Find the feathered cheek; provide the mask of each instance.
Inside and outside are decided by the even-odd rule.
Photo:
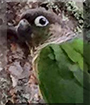
[[[61,25],[57,23],[53,24],[51,24],[49,28],[49,32],[51,35],[60,36],[61,36],[62,30]]]

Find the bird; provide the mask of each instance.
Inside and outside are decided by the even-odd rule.
[[[34,57],[33,55],[33,60],[32,64],[33,68],[36,72],[36,73],[39,83],[40,90],[42,95],[44,99],[47,103],[75,103],[74,105],[77,103],[82,103],[83,101],[83,88],[84,90],[83,81],[83,55],[83,39],[81,38],[75,33],[73,31],[59,16],[52,12],[43,8],[34,8],[36,9],[31,9],[27,10],[21,14],[19,24],[14,28],[18,38],[21,42],[25,42],[29,43],[27,44],[31,49],[33,46],[34,50],[33,53],[35,53]],[[89,79],[88,69],[85,72],[85,73]],[[88,91],[88,89],[85,85],[85,91]],[[86,63],[86,67],[88,68],[88,65],[90,65]]]
[[[21,15],[21,20],[24,19],[26,19],[29,23],[31,25],[32,35],[31,33],[31,38],[33,43],[32,45],[37,47],[40,51],[35,58],[33,64],[33,69],[36,70],[36,73],[38,80],[41,93],[46,103],[48,103],[48,105],[52,103],[68,103],[74,105],[75,105],[78,103],[82,103],[85,101],[86,105],[89,101],[89,97],[90,99],[89,93],[90,95],[90,90],[87,85],[90,85],[89,81],[90,81],[89,67],[90,67],[89,61],[88,57],[84,55],[83,50],[83,38],[75,33],[73,31],[59,16],[54,13],[44,10],[46,9],[40,8],[36,8],[38,9],[32,9],[25,12]],[[84,80],[87,83],[83,83],[83,75],[88,78]],[[90,46],[87,42],[86,45],[86,50],[88,50]],[[85,68],[83,68],[83,61],[85,58]],[[86,98],[86,100],[83,99],[84,95]],[[86,51],[87,53],[89,52],[87,51]],[[83,92],[84,90],[84,94]]]

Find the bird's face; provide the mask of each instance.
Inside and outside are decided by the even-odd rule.
[[[30,41],[30,44],[31,42],[33,46],[38,46],[38,45],[43,43],[50,35],[51,33],[49,32],[50,30],[51,25],[53,24],[53,25],[57,23],[58,24],[60,25],[60,18],[55,14],[45,10],[46,9],[40,8],[36,9],[32,9],[28,10],[21,15],[21,19],[18,25],[17,31],[18,31],[20,37],[24,40],[24,39]]]

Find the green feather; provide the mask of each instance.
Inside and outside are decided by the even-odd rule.
[[[83,52],[83,41],[80,39],[74,39],[74,40],[70,42],[66,42],[62,43],[59,45],[54,44],[46,46],[46,47],[42,49],[38,57],[37,67],[38,73],[39,84],[41,92],[43,97],[47,103],[83,103],[83,91],[85,90],[86,97],[88,97],[90,98],[88,95],[90,93],[90,89],[86,86],[88,85],[83,84],[83,75],[85,74],[88,79],[89,80],[85,80],[87,84],[89,84],[90,86],[90,74],[87,72],[88,70],[88,68],[86,61],[85,64],[87,67],[84,69],[87,69],[87,70],[83,70],[83,61],[84,57]]]

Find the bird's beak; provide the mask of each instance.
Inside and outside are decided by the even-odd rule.
[[[31,40],[31,36],[32,32],[31,24],[25,19],[24,19],[20,20],[20,21],[16,27],[16,31],[18,35],[18,37],[22,42],[29,41]]]
[[[17,28],[23,31],[25,30],[26,32],[26,30],[31,28],[31,27],[30,23],[25,19],[22,19],[17,26]]]

